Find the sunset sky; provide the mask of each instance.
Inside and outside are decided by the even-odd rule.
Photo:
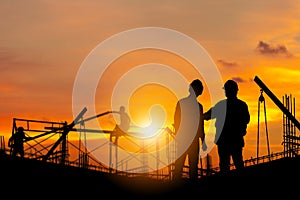
[[[191,0],[187,1],[171,0],[151,1],[129,0],[112,0],[108,1],[96,0],[64,0],[60,1],[40,0],[19,1],[15,0],[0,0],[0,23],[1,27],[0,38],[0,98],[2,104],[0,108],[0,135],[5,136],[6,142],[11,134],[13,118],[18,118],[73,122],[72,98],[75,80],[82,63],[97,45],[114,35],[134,28],[159,27],[174,30],[192,38],[204,48],[213,60],[224,82],[228,79],[235,79],[239,85],[239,97],[247,102],[251,115],[251,119],[246,137],[245,158],[255,157],[257,132],[258,100],[261,90],[253,80],[257,75],[281,101],[284,95],[292,95],[296,100],[296,118],[299,119],[300,105],[297,101],[300,97],[300,5],[298,0],[254,0],[250,1],[240,0],[209,1],[203,0]],[[131,52],[115,60],[108,68],[99,83],[95,97],[96,113],[111,110],[110,103],[115,85],[125,73],[137,66],[152,63],[159,63],[175,69],[189,81],[198,78],[206,84],[203,78],[192,69],[191,64],[183,59],[159,50],[147,49],[143,51]],[[187,88],[183,86],[177,95],[170,89],[151,84],[138,88],[130,97],[128,110],[134,122],[141,126],[149,124],[149,110],[153,105],[160,104],[165,110],[165,126],[171,126],[177,97],[187,96]],[[282,151],[282,112],[265,93],[270,144],[272,152]],[[211,106],[210,95],[205,85],[204,93],[199,99],[207,111]],[[265,153],[264,123],[261,127],[261,153]],[[122,94],[118,94],[118,98],[122,98]],[[265,119],[262,114],[261,123]],[[222,91],[221,87],[216,89]]]

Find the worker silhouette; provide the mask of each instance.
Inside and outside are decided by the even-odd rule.
[[[175,160],[175,165],[173,173],[173,180],[178,181],[182,180],[184,164],[188,157],[189,172],[189,176],[190,180],[196,180],[198,177],[198,171],[200,143],[200,138],[202,143],[202,149],[206,150],[205,138],[204,129],[203,108],[202,104],[197,101],[197,97],[201,95],[203,91],[203,87],[202,83],[199,79],[195,79],[190,83],[189,88],[189,95],[186,97],[179,100],[176,105],[174,117],[174,126],[176,137],[175,136],[176,142],[177,152],[179,156],[177,160]]]
[[[224,85],[225,94],[226,98],[220,101],[214,106],[204,113],[204,120],[216,119],[215,123],[216,129],[215,144],[216,142],[219,159],[220,174],[224,174],[230,171],[230,159],[232,158],[234,165],[237,170],[244,168],[243,153],[243,148],[245,144],[244,140],[247,130],[247,125],[250,121],[250,116],[247,104],[241,100],[237,96],[238,90],[238,84],[233,80],[227,80]]]
[[[130,127],[130,123],[131,121],[129,115],[126,113],[125,108],[124,106],[120,106],[119,111],[115,112],[119,114],[120,118],[120,123],[116,125],[112,134],[111,133],[111,137],[115,136],[115,143],[117,143],[118,137],[123,135],[126,134],[127,134],[127,132]]]
[[[19,155],[22,159],[24,156],[24,144],[25,140],[29,139],[31,137],[27,137],[22,126],[21,126],[19,127],[18,127],[16,132],[10,137],[8,142],[8,146],[11,147],[11,154],[12,156],[16,156]]]
[[[126,132],[130,127],[130,123],[131,121],[129,115],[125,112],[125,108],[124,106],[120,106],[119,112],[120,118],[120,124],[118,126],[121,130]]]

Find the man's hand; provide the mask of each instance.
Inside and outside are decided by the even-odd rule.
[[[205,140],[203,140],[202,143],[202,150],[205,151],[207,150],[207,146]]]

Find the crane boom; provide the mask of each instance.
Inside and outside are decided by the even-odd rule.
[[[271,99],[281,110],[294,124],[298,129],[299,131],[300,129],[300,124],[299,122],[289,111],[281,102],[268,88],[262,81],[258,76],[255,76],[254,80],[260,87]]]

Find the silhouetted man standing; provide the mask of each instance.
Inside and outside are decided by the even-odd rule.
[[[198,79],[193,80],[189,86],[189,96],[179,100],[176,105],[174,117],[174,125],[176,137],[177,153],[179,157],[175,162],[175,166],[173,180],[180,180],[182,177],[182,173],[186,157],[188,157],[189,169],[189,178],[193,180],[198,178],[198,174],[199,152],[199,138],[202,142],[202,149],[206,150],[205,138],[204,129],[203,108],[201,104],[197,101],[197,97],[202,94],[203,90],[202,82]]]
[[[233,162],[237,170],[242,169],[244,166],[243,156],[244,138],[246,134],[247,125],[250,121],[250,116],[247,104],[243,100],[238,99],[237,95],[238,91],[238,85],[234,80],[229,80],[225,82],[224,87],[226,99],[220,101],[213,107],[207,111],[204,115],[204,120],[216,119],[215,125],[216,127],[216,133],[215,142],[218,148],[219,162],[220,172],[223,173],[230,171],[230,157],[232,157]]]
[[[22,159],[24,156],[24,142],[25,140],[30,138],[25,135],[24,128],[22,127],[18,127],[17,130],[17,132],[12,135],[9,139],[9,145],[12,149],[11,155],[14,156],[18,155],[19,154]]]

